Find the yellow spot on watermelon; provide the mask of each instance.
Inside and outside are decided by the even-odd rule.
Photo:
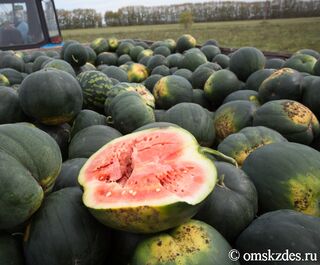
[[[283,108],[288,117],[291,119],[294,124],[298,124],[307,125],[311,124],[314,115],[308,108],[301,104],[297,102],[291,101],[287,101],[283,104]]]
[[[310,175],[300,176],[290,179],[289,182],[290,196],[290,200],[295,210],[310,215],[316,216],[320,216],[319,201],[319,196],[320,196],[319,192],[315,192],[320,190],[320,184],[317,176]]]

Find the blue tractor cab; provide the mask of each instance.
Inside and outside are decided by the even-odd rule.
[[[58,22],[55,6],[53,0],[0,0],[0,50],[16,50],[40,48],[51,48],[62,45],[62,37]]]

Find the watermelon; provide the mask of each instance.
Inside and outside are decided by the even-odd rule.
[[[77,69],[77,74],[79,74],[83,72],[90,71],[94,71],[98,69],[92,64],[88,62],[86,64],[81,67]]]
[[[309,145],[320,133],[320,127],[319,122],[317,118],[310,109],[305,106],[297,101],[289,100],[274,100],[266,103],[259,108],[255,113],[253,117],[253,126],[264,126],[272,129],[282,134],[287,140],[304,144]]]
[[[108,46],[110,51],[114,51],[118,48],[119,44],[119,40],[115,37],[111,37],[107,39]]]
[[[59,59],[55,59],[50,61],[43,66],[43,69],[54,68],[63,71],[67,72],[73,76],[76,77],[75,71],[74,70],[71,65],[67,62],[63,60]]]
[[[137,59],[138,63],[142,58],[147,57],[151,57],[153,55],[153,51],[150,49],[146,49],[144,50],[143,50],[138,54]]]
[[[229,259],[228,254],[231,250],[231,247],[221,234],[208,224],[195,220],[191,220],[172,230],[146,239],[139,243],[134,253],[131,264],[136,265],[191,265],[195,264],[200,265],[239,265],[239,262],[234,262]]]
[[[317,61],[318,60],[314,57],[310,55],[306,54],[300,54],[295,54],[287,60],[283,66],[284,67],[291,68],[296,70],[300,72],[306,72],[304,73],[314,74],[313,68]]]
[[[195,50],[186,51],[183,57],[180,62],[180,68],[185,68],[191,70],[189,71],[194,71],[197,67],[208,62],[206,57],[201,51]]]
[[[273,100],[285,99],[289,99],[299,101],[301,98],[302,91],[301,90],[301,85],[303,77],[299,72],[290,68],[283,68],[278,70],[273,73],[262,82],[258,89],[260,102],[263,103]]]
[[[320,53],[312,49],[302,49],[298,51],[297,50],[296,54],[304,54],[312,56],[317,59],[319,59],[320,57]]]
[[[167,112],[165,116],[164,121],[171,123],[176,124],[192,133],[195,137],[201,146],[207,146],[209,147],[213,145],[215,137],[215,133],[213,121],[205,109],[199,105],[194,103],[180,103],[170,108]]]
[[[111,250],[113,255],[111,257],[112,261],[107,264],[126,265],[130,264],[130,260],[131,260],[134,253],[135,248],[137,247],[138,243],[145,239],[146,239],[150,236],[147,234],[142,234],[130,233],[123,231],[117,230],[113,230],[112,239],[112,248]],[[118,254],[121,253],[121,255]]]
[[[122,54],[124,55],[119,56],[118,61],[118,65],[124,65],[129,62],[132,62],[132,58],[127,54]]]
[[[68,148],[70,136],[71,126],[67,123],[66,123],[59,125],[52,126],[44,125],[40,123],[36,122],[34,125],[41,130],[45,132],[49,135],[55,140],[59,147],[64,161],[67,158],[68,154]]]
[[[221,54],[221,52],[220,48],[214,45],[206,45],[202,47],[201,50],[205,55],[206,56],[208,61],[212,61],[216,55]]]
[[[129,54],[133,61],[136,62],[138,61],[138,57],[141,52],[144,51],[144,48],[140,46],[136,46],[130,50],[130,54]]]
[[[192,86],[188,80],[182,77],[175,75],[167,76],[160,79],[155,85],[153,90],[153,94],[156,100],[156,104],[159,108],[164,109],[168,109],[173,106],[179,103],[184,102],[191,102],[192,100],[193,89]]]
[[[320,77],[316,76],[307,76],[309,77],[305,77],[302,83],[302,87],[303,93],[302,103],[307,107],[319,118],[320,118],[320,107],[319,109],[320,103],[320,98],[317,96],[320,90]]]
[[[96,60],[97,56],[95,52],[91,47],[87,46],[85,46],[85,48],[87,52],[88,58],[87,62],[94,65]]]
[[[105,101],[108,93],[112,86],[112,82],[108,76],[101,72],[97,71],[89,71],[81,73],[76,77],[82,89],[83,93],[83,103],[86,108],[98,111],[103,111]]]
[[[256,149],[262,146],[273,143],[286,142],[287,140],[278,132],[263,126],[258,126],[256,127],[247,127],[241,130],[237,133],[232,134],[225,138],[218,146],[218,150],[228,156],[232,157],[236,160],[239,165],[242,165],[248,155]]]
[[[223,104],[224,104],[231,101],[240,100],[246,100],[251,102],[257,105],[258,106],[260,106],[259,98],[258,96],[258,92],[253,90],[239,90],[230,94],[224,99]]]
[[[120,82],[128,82],[128,73],[122,69],[118,67],[111,65],[112,66],[107,66],[102,68],[101,72],[105,73],[109,78],[113,78],[119,81]]]
[[[93,215],[101,222],[108,226],[129,232],[152,233],[162,231],[179,225],[195,215],[204,200],[212,191],[216,182],[217,175],[215,166],[204,154],[196,140],[191,134],[183,129],[174,127],[165,127],[140,131],[115,139],[104,146],[97,152],[91,156],[81,170],[78,179],[84,190],[83,201]]]
[[[46,125],[56,125],[65,123],[71,121],[81,110],[83,102],[83,97],[80,85],[74,77],[66,72],[55,69],[45,69],[31,74],[26,78],[23,81],[19,90],[19,98],[22,109],[27,115]]]
[[[171,54],[171,50],[166,46],[162,45],[163,46],[160,46],[155,49],[154,48],[154,53],[155,55],[158,54],[162,55],[166,57],[170,55]]]
[[[24,265],[24,259],[22,245],[19,241],[17,237],[11,235],[6,233],[0,233],[0,264],[7,265]]]
[[[172,74],[175,75],[180,76],[186,79],[191,82],[192,80],[192,78],[193,72],[188,69],[182,68],[177,70]]]
[[[248,176],[240,169],[228,163],[215,161],[214,163],[217,168],[218,176],[218,182],[213,192],[210,194],[208,199],[195,217],[198,220],[203,221],[212,226],[216,229],[231,243],[235,240],[240,233],[252,222],[257,213],[258,207],[258,203],[257,192],[254,185]]]
[[[167,76],[171,74],[170,68],[164,65],[160,65],[158,66],[152,70],[151,75],[158,75]]]
[[[63,58],[64,58],[64,54],[69,45],[77,43],[79,44],[79,42],[74,40],[69,40],[65,41],[63,46],[62,47],[60,51],[60,57]],[[31,62],[34,62],[37,57],[44,55],[46,55],[46,53],[41,51],[35,51],[31,53]]]
[[[149,69],[149,72],[152,72],[154,68],[156,68],[158,66],[163,65],[167,66],[168,64],[166,57],[162,56],[164,55],[155,55],[151,57],[147,64],[147,68]]]
[[[253,73],[259,70],[264,68],[266,60],[264,55],[261,51],[256,48],[252,47],[242,47],[233,53],[230,60],[230,70],[236,74],[241,81],[246,81],[249,76]]]
[[[315,64],[313,69],[314,73],[316,76],[320,76],[320,59],[318,59],[318,60]]]
[[[119,45],[116,50],[117,55],[120,57],[121,55],[130,54],[131,49],[135,48],[134,47],[134,45],[130,42],[126,41],[122,41]]]
[[[10,81],[9,80],[5,75],[1,74],[0,75],[0,86],[10,86]]]
[[[24,68],[24,63],[23,59],[16,55],[15,54],[11,55],[8,54],[8,55],[3,56],[3,58],[1,61],[0,68],[11,68],[16,70],[20,72],[23,72]]]
[[[141,95],[144,101],[149,107],[154,108],[155,106],[155,99],[154,97],[148,90],[144,85],[137,83],[131,83],[121,82],[111,88],[111,89],[108,93],[104,105],[105,114],[109,116],[111,112],[110,107],[111,101],[118,95],[124,92],[129,91],[134,91]]]
[[[72,44],[68,46],[64,53],[64,60],[71,64],[74,67],[80,67],[84,65],[88,60],[88,53],[86,48],[80,44]]]
[[[11,123],[19,122],[25,120],[25,114],[24,114],[20,105],[18,95],[15,90],[9,87],[6,87],[0,86],[0,124]]]
[[[106,264],[109,256],[110,236],[110,231],[98,223],[90,214],[82,203],[82,191],[77,187],[73,187],[63,189],[53,193],[46,197],[42,206],[32,219],[26,230],[24,237],[24,250],[26,265],[85,265],[102,265]]]
[[[310,216],[291,210],[279,210],[277,211],[269,212],[259,217],[243,232],[237,240],[235,247],[242,253],[247,253],[246,257],[260,257],[256,254],[269,253],[282,253],[280,258],[282,258],[284,262],[259,262],[241,261],[242,265],[259,264],[317,264],[317,255],[320,251],[320,218]],[[299,258],[303,258],[308,256],[308,262],[297,261]],[[291,260],[297,258],[295,263],[294,261],[290,262],[289,259],[291,256]],[[273,258],[275,261],[277,255],[273,254]]]
[[[128,68],[128,72],[127,70],[128,76],[129,83],[130,82],[134,82],[138,83],[142,82],[147,78],[149,74],[148,75],[148,70],[144,65],[136,63],[132,63]]]
[[[251,90],[258,91],[261,84],[261,83],[276,71],[275,69],[262,69],[260,70],[259,70],[250,75],[246,81],[246,89]]]
[[[277,58],[272,58],[267,60],[265,65],[265,69],[281,69],[283,66],[285,62],[283,59]]]
[[[176,48],[178,52],[182,53],[187,50],[195,47],[196,45],[196,39],[192,36],[188,34],[186,34],[179,37],[176,44]]]
[[[246,127],[252,126],[253,116],[257,109],[256,105],[251,102],[243,100],[237,100],[226,103],[219,107],[215,113],[214,121],[214,125],[218,142],[220,142],[228,136],[237,132]]]
[[[54,182],[60,171],[62,160],[59,148],[55,141],[47,134],[31,125],[13,124],[0,125],[0,222],[0,230],[12,228],[25,222],[41,205],[44,195],[52,189]]]
[[[7,86],[8,86],[7,81],[8,80],[10,85],[19,84],[23,81],[24,77],[23,79],[22,73],[21,73],[14,69],[8,68],[0,68],[0,74],[5,76],[7,79],[7,80],[5,79],[4,85]]]
[[[209,109],[211,108],[210,103],[205,95],[205,94],[204,90],[200,89],[193,89],[193,91],[192,102],[198,104],[207,109]]]
[[[37,57],[32,66],[32,71],[34,72],[38,71],[42,68],[42,64],[43,65],[50,61],[51,60],[53,60],[49,57],[44,55],[45,56],[41,56]]]
[[[200,67],[203,65],[200,65],[192,74],[190,79],[193,87],[195,89],[202,89],[203,91],[206,82],[211,75],[215,72],[214,70],[208,67]]]
[[[78,158],[88,158],[100,148],[107,143],[112,140],[121,136],[122,136],[120,132],[113,128],[108,126],[102,125],[93,125],[88,127],[84,128],[76,133],[71,140],[69,146],[69,159]]]
[[[204,85],[204,89],[206,97],[207,97],[216,108],[220,106],[225,98],[230,94],[240,89],[240,83],[236,75],[232,72],[228,70],[223,69],[223,70],[218,71],[209,76]]]
[[[228,68],[230,63],[230,59],[227,55],[223,54],[220,54],[216,55],[212,61],[213,63],[217,63],[218,64],[224,69]]]
[[[175,53],[173,54],[172,54],[167,57],[166,57],[168,65],[170,68],[173,67],[179,67],[180,65],[180,63],[183,57],[183,55],[179,53]]]
[[[77,179],[80,171],[82,167],[88,159],[84,158],[74,158],[63,162],[60,173],[57,178],[55,182],[55,184],[52,191],[56,191],[67,187],[79,187],[79,184]]]
[[[78,114],[74,120],[72,125],[70,137],[73,138],[74,135],[78,132],[85,128],[95,125],[107,125],[107,119],[105,116],[91,110],[88,110],[84,109]]]
[[[96,65],[117,65],[118,63],[118,58],[117,54],[109,52],[102,52],[97,56],[96,61],[95,60]]]
[[[90,47],[94,50],[97,55],[103,52],[107,52],[109,48],[107,40],[103,38],[99,38],[95,39],[95,40],[91,42]]]
[[[251,153],[244,162],[242,168],[251,179],[257,188],[259,201],[259,211],[262,213],[282,209],[292,209],[306,214],[320,217],[320,153],[314,149],[308,146],[300,144],[288,142],[278,142],[260,147]]]
[[[146,104],[143,97],[138,93],[134,91],[126,91],[121,93],[112,99],[110,106],[110,111],[111,117],[108,119],[111,119],[114,127],[122,133],[125,134],[131,133],[131,132],[140,127],[149,123],[155,122],[155,116],[152,108]]]

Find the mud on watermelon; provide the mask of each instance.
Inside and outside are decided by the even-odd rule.
[[[165,128],[154,128],[133,133],[116,139],[108,143],[92,156],[83,167],[78,178],[79,182],[84,188],[83,202],[98,220],[108,226],[129,232],[146,233],[153,233],[175,227],[194,216],[206,198],[212,191],[216,183],[217,175],[215,166],[203,153],[216,151],[200,147],[195,138],[188,132],[181,128],[167,127]]]

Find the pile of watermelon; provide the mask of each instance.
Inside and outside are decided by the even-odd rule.
[[[265,253],[301,253],[299,264],[319,264],[320,253],[320,53],[307,49],[299,50],[288,59],[268,58],[256,47],[242,47],[229,54],[222,54],[217,41],[212,39],[200,46],[191,35],[183,35],[177,40],[169,39],[153,42],[128,39],[100,38],[87,45],[74,41],[66,41],[61,50],[13,51],[0,51],[0,264],[7,265],[209,265],[244,264],[284,264],[279,261],[265,260]],[[249,262],[248,253],[258,258],[255,262]],[[304,259],[304,253],[318,253],[309,257]]]

